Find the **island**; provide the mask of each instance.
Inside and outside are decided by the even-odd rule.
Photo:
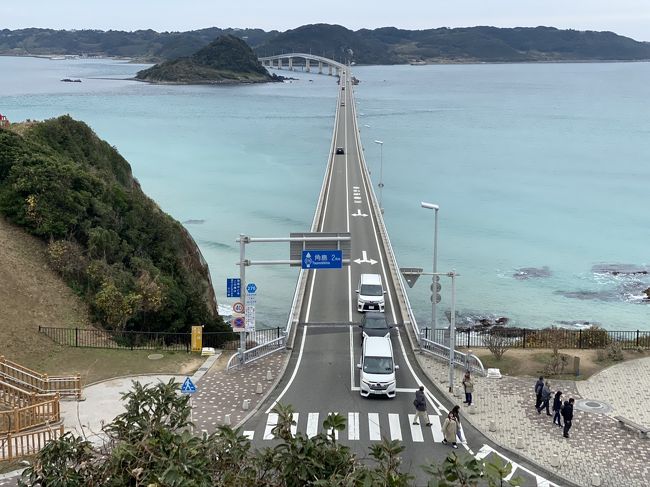
[[[283,81],[282,77],[270,74],[262,65],[255,54],[245,41],[231,35],[223,35],[188,57],[183,57],[157,64],[147,69],[138,72],[135,79],[154,83],[187,84],[214,84],[257,83]]]

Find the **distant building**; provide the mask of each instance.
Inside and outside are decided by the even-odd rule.
[[[10,123],[7,117],[1,114],[0,115],[0,128],[5,128],[9,126],[10,124]]]

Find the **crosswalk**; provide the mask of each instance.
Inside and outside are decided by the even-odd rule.
[[[367,440],[372,441],[381,441],[383,437],[391,440],[408,441],[416,443],[430,442],[441,443],[444,437],[442,430],[442,417],[437,415],[429,415],[430,427],[419,424],[412,424],[415,420],[415,414],[391,413],[371,413],[350,412],[341,414],[347,418],[346,429],[341,432],[335,431],[335,438],[351,441]],[[294,436],[299,432],[311,438],[320,433],[332,434],[324,430],[322,424],[329,413],[310,412],[306,414],[293,413],[293,420],[296,424],[291,426],[291,431]],[[263,428],[258,428],[264,441],[274,440],[273,429],[278,425],[278,413],[268,413]],[[245,436],[251,440],[255,439],[256,430],[243,431]]]

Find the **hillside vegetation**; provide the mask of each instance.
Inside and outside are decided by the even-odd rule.
[[[150,30],[141,30],[133,32],[85,30],[73,31],[60,31],[45,29],[0,30],[0,54],[82,54],[108,56],[125,56],[147,61],[158,61],[190,56],[219,36],[227,34],[243,39],[261,56],[290,52],[309,52],[342,61],[349,60],[361,64],[398,64],[418,59],[436,63],[457,62],[510,62],[602,60],[650,60],[650,43],[637,41],[611,32],[564,30],[548,27],[522,28],[498,28],[486,26],[455,28],[442,27],[415,31],[386,27],[353,31],[340,25],[312,24],[281,32],[275,31],[266,32],[260,29],[226,29],[212,28],[186,32],[168,32],[160,33]]]
[[[225,327],[216,310],[216,301],[209,280],[207,267],[201,261],[195,244],[181,225],[166,214],[142,192],[127,163],[113,147],[98,138],[88,126],[67,116],[16,127],[11,131],[0,128],[0,215],[45,242],[50,266],[61,275],[72,289],[88,303],[92,320],[110,329],[166,331],[187,331],[192,324],[204,324],[209,331]]]
[[[234,36],[224,35],[215,40],[189,57],[185,57],[163,62],[152,67],[138,72],[135,78],[143,81],[190,84],[242,83],[265,82],[279,80],[274,76],[270,75],[258,60],[256,56],[246,42]]]

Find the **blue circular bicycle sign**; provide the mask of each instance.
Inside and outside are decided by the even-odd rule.
[[[255,283],[249,283],[246,288],[246,289],[249,294],[253,294],[256,293],[257,287]]]

